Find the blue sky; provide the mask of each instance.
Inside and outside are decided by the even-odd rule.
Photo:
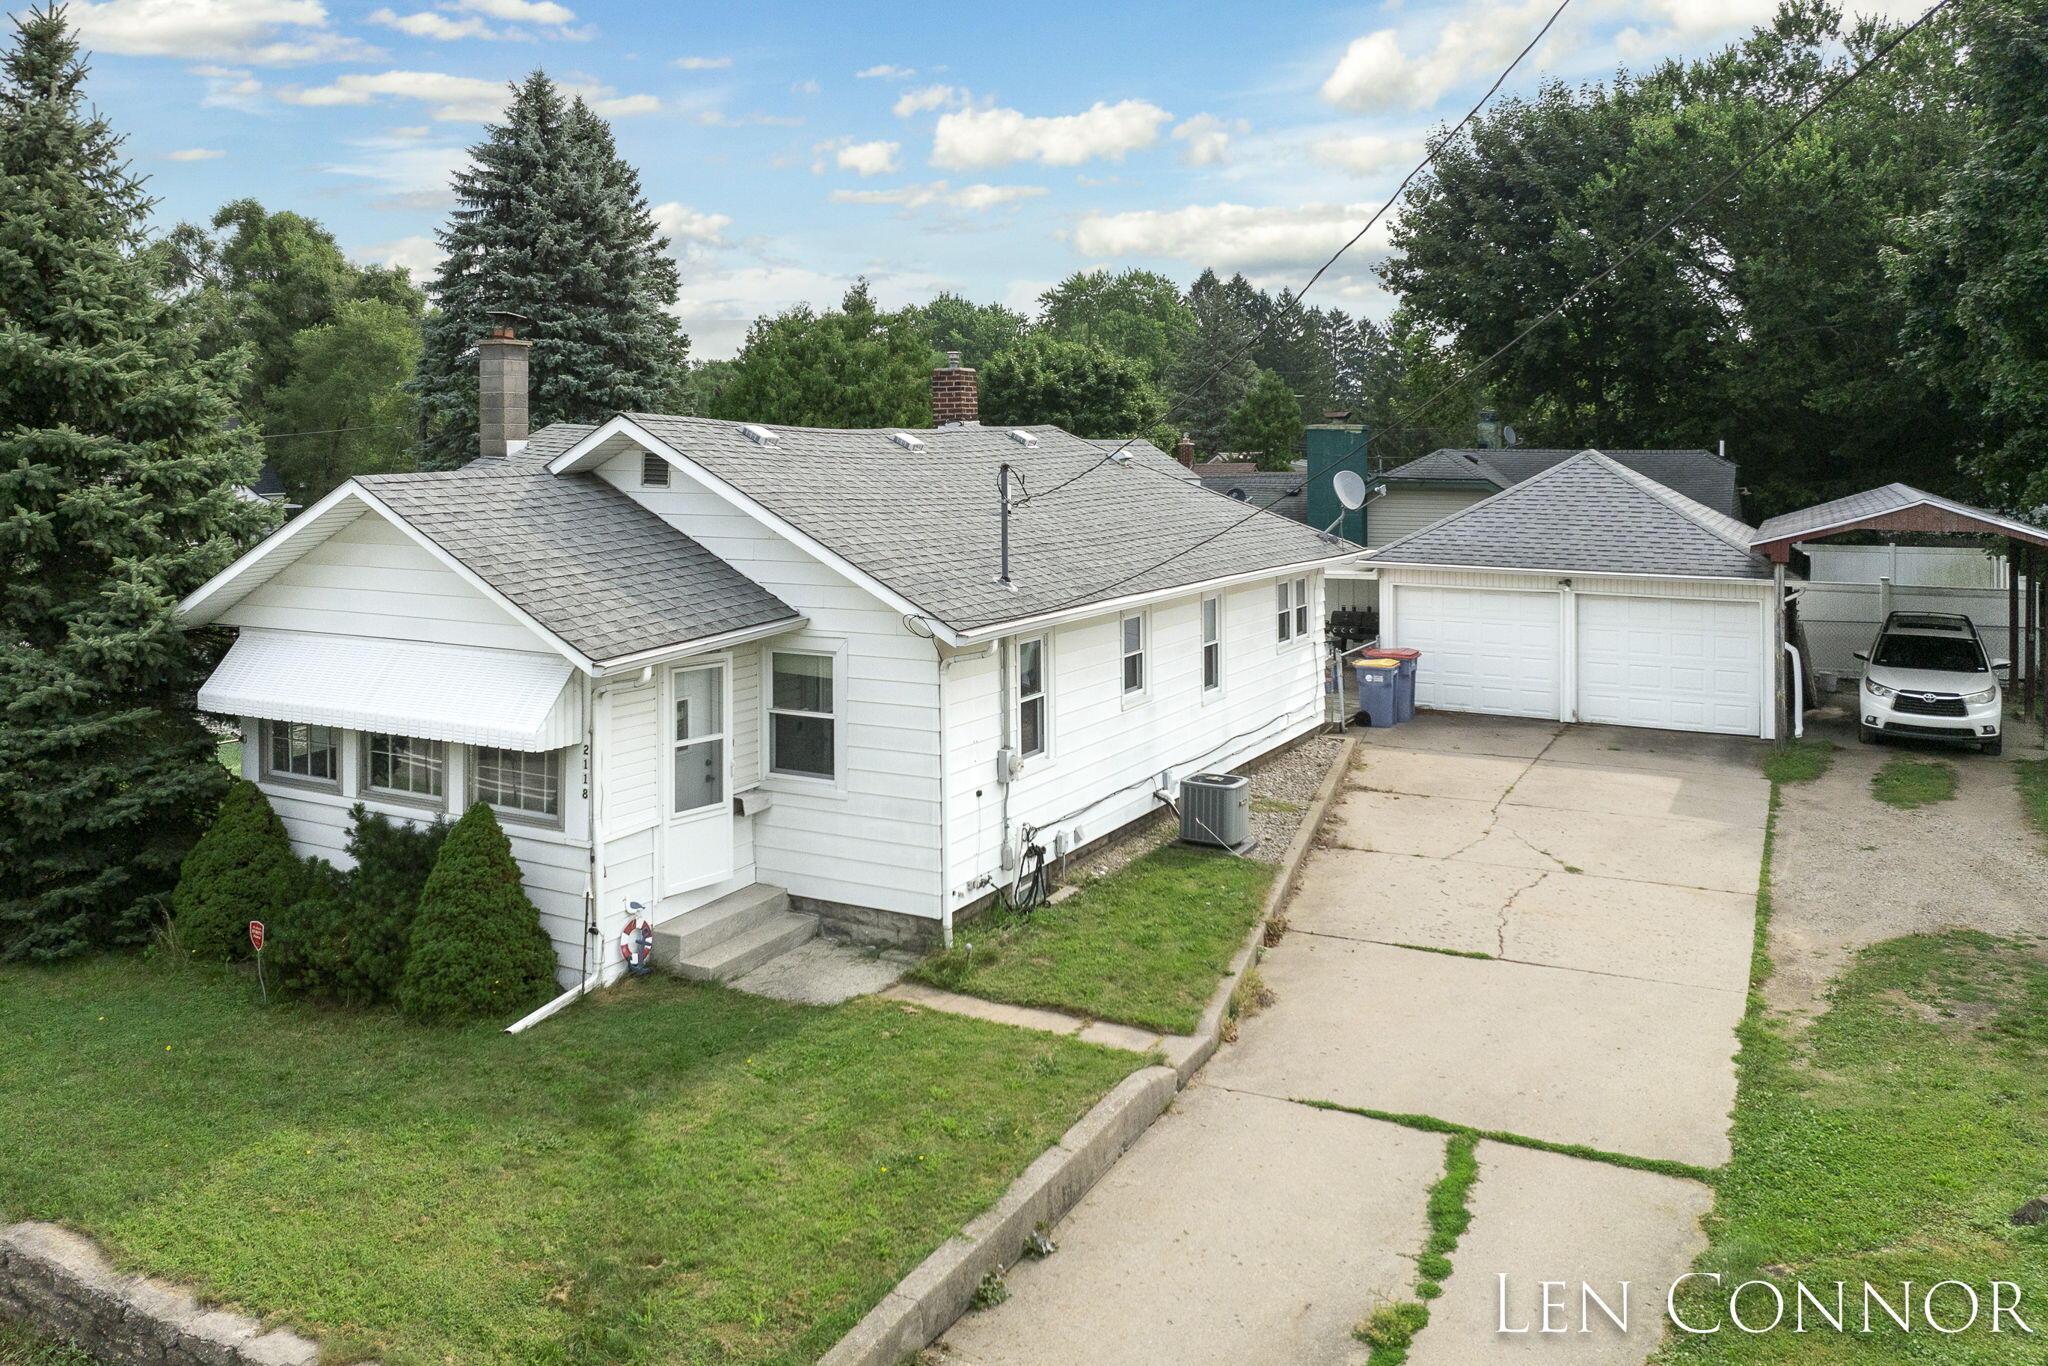
[[[731,355],[752,316],[805,301],[828,306],[862,273],[892,307],[949,289],[1027,309],[1040,290],[1077,269],[1146,265],[1185,281],[1207,263],[1274,287],[1299,280],[1362,221],[1419,156],[1422,136],[1460,113],[1547,17],[1556,0],[1399,0],[1349,6],[1268,3],[806,4],[696,5],[636,0],[74,0],[70,11],[95,55],[91,89],[160,199],[161,219],[198,218],[242,195],[321,218],[357,258],[431,267],[450,174],[503,102],[503,84],[538,66],[581,90],[609,117],[683,263],[682,314],[700,357]],[[1528,90],[1545,74],[1576,78],[1716,46],[1769,14],[1773,0],[1578,0],[1507,89]],[[1318,290],[1323,302],[1377,315],[1387,304],[1368,271],[1385,247],[1378,231]],[[1920,8],[1900,0],[1864,0],[1894,15]]]

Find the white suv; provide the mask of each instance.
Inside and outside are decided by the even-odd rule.
[[[1890,735],[1974,743],[1986,754],[1999,754],[2001,747],[2002,694],[1996,672],[2010,667],[2006,660],[1989,660],[1971,620],[1963,615],[1893,612],[1887,618],[1870,650],[1855,653],[1867,666],[1859,689],[1860,739],[1867,744]]]

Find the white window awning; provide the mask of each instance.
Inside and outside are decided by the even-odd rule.
[[[580,709],[568,684],[573,666],[559,657],[412,642],[245,630],[198,694],[200,708],[213,712],[536,752],[577,743],[581,737]]]

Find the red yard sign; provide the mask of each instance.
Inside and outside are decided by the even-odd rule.
[[[264,945],[265,928],[262,921],[252,920],[248,926],[248,937],[253,949],[260,952]]]

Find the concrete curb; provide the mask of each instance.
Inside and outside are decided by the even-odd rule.
[[[1129,1075],[1018,1178],[996,1204],[926,1258],[820,1360],[820,1366],[895,1366],[902,1358],[925,1347],[967,1311],[983,1277],[1012,1265],[1021,1256],[1025,1238],[1041,1223],[1049,1226],[1063,1216],[1167,1106],[1179,1088],[1173,1069],[1155,1065]]]
[[[1192,1036],[1168,1037],[1162,1045],[1182,1087],[1212,1057],[1222,1042],[1230,999],[1243,973],[1258,959],[1268,923],[1287,900],[1298,882],[1300,867],[1326,819],[1334,799],[1352,765],[1358,744],[1356,737],[1347,736],[1287,848],[1258,919],[1229,965],[1229,969],[1205,1010]]]
[[[0,1313],[58,1338],[73,1341],[99,1359],[136,1366],[315,1366],[321,1356],[318,1345],[288,1330],[268,1330],[257,1320],[230,1311],[204,1308],[188,1291],[155,1278],[119,1273],[91,1240],[52,1223],[23,1222],[0,1228]]]
[[[1162,1046],[1171,1065],[1144,1068],[1127,1077],[1018,1178],[999,1201],[921,1263],[819,1361],[819,1366],[893,1366],[933,1342],[967,1311],[983,1277],[1012,1265],[1021,1256],[1025,1237],[1041,1223],[1051,1226],[1067,1213],[1161,1113],[1221,1044],[1230,996],[1243,972],[1256,960],[1267,924],[1292,892],[1301,866],[1351,765],[1358,741],[1347,736],[1285,853],[1260,914],[1192,1036],[1167,1036]]]

